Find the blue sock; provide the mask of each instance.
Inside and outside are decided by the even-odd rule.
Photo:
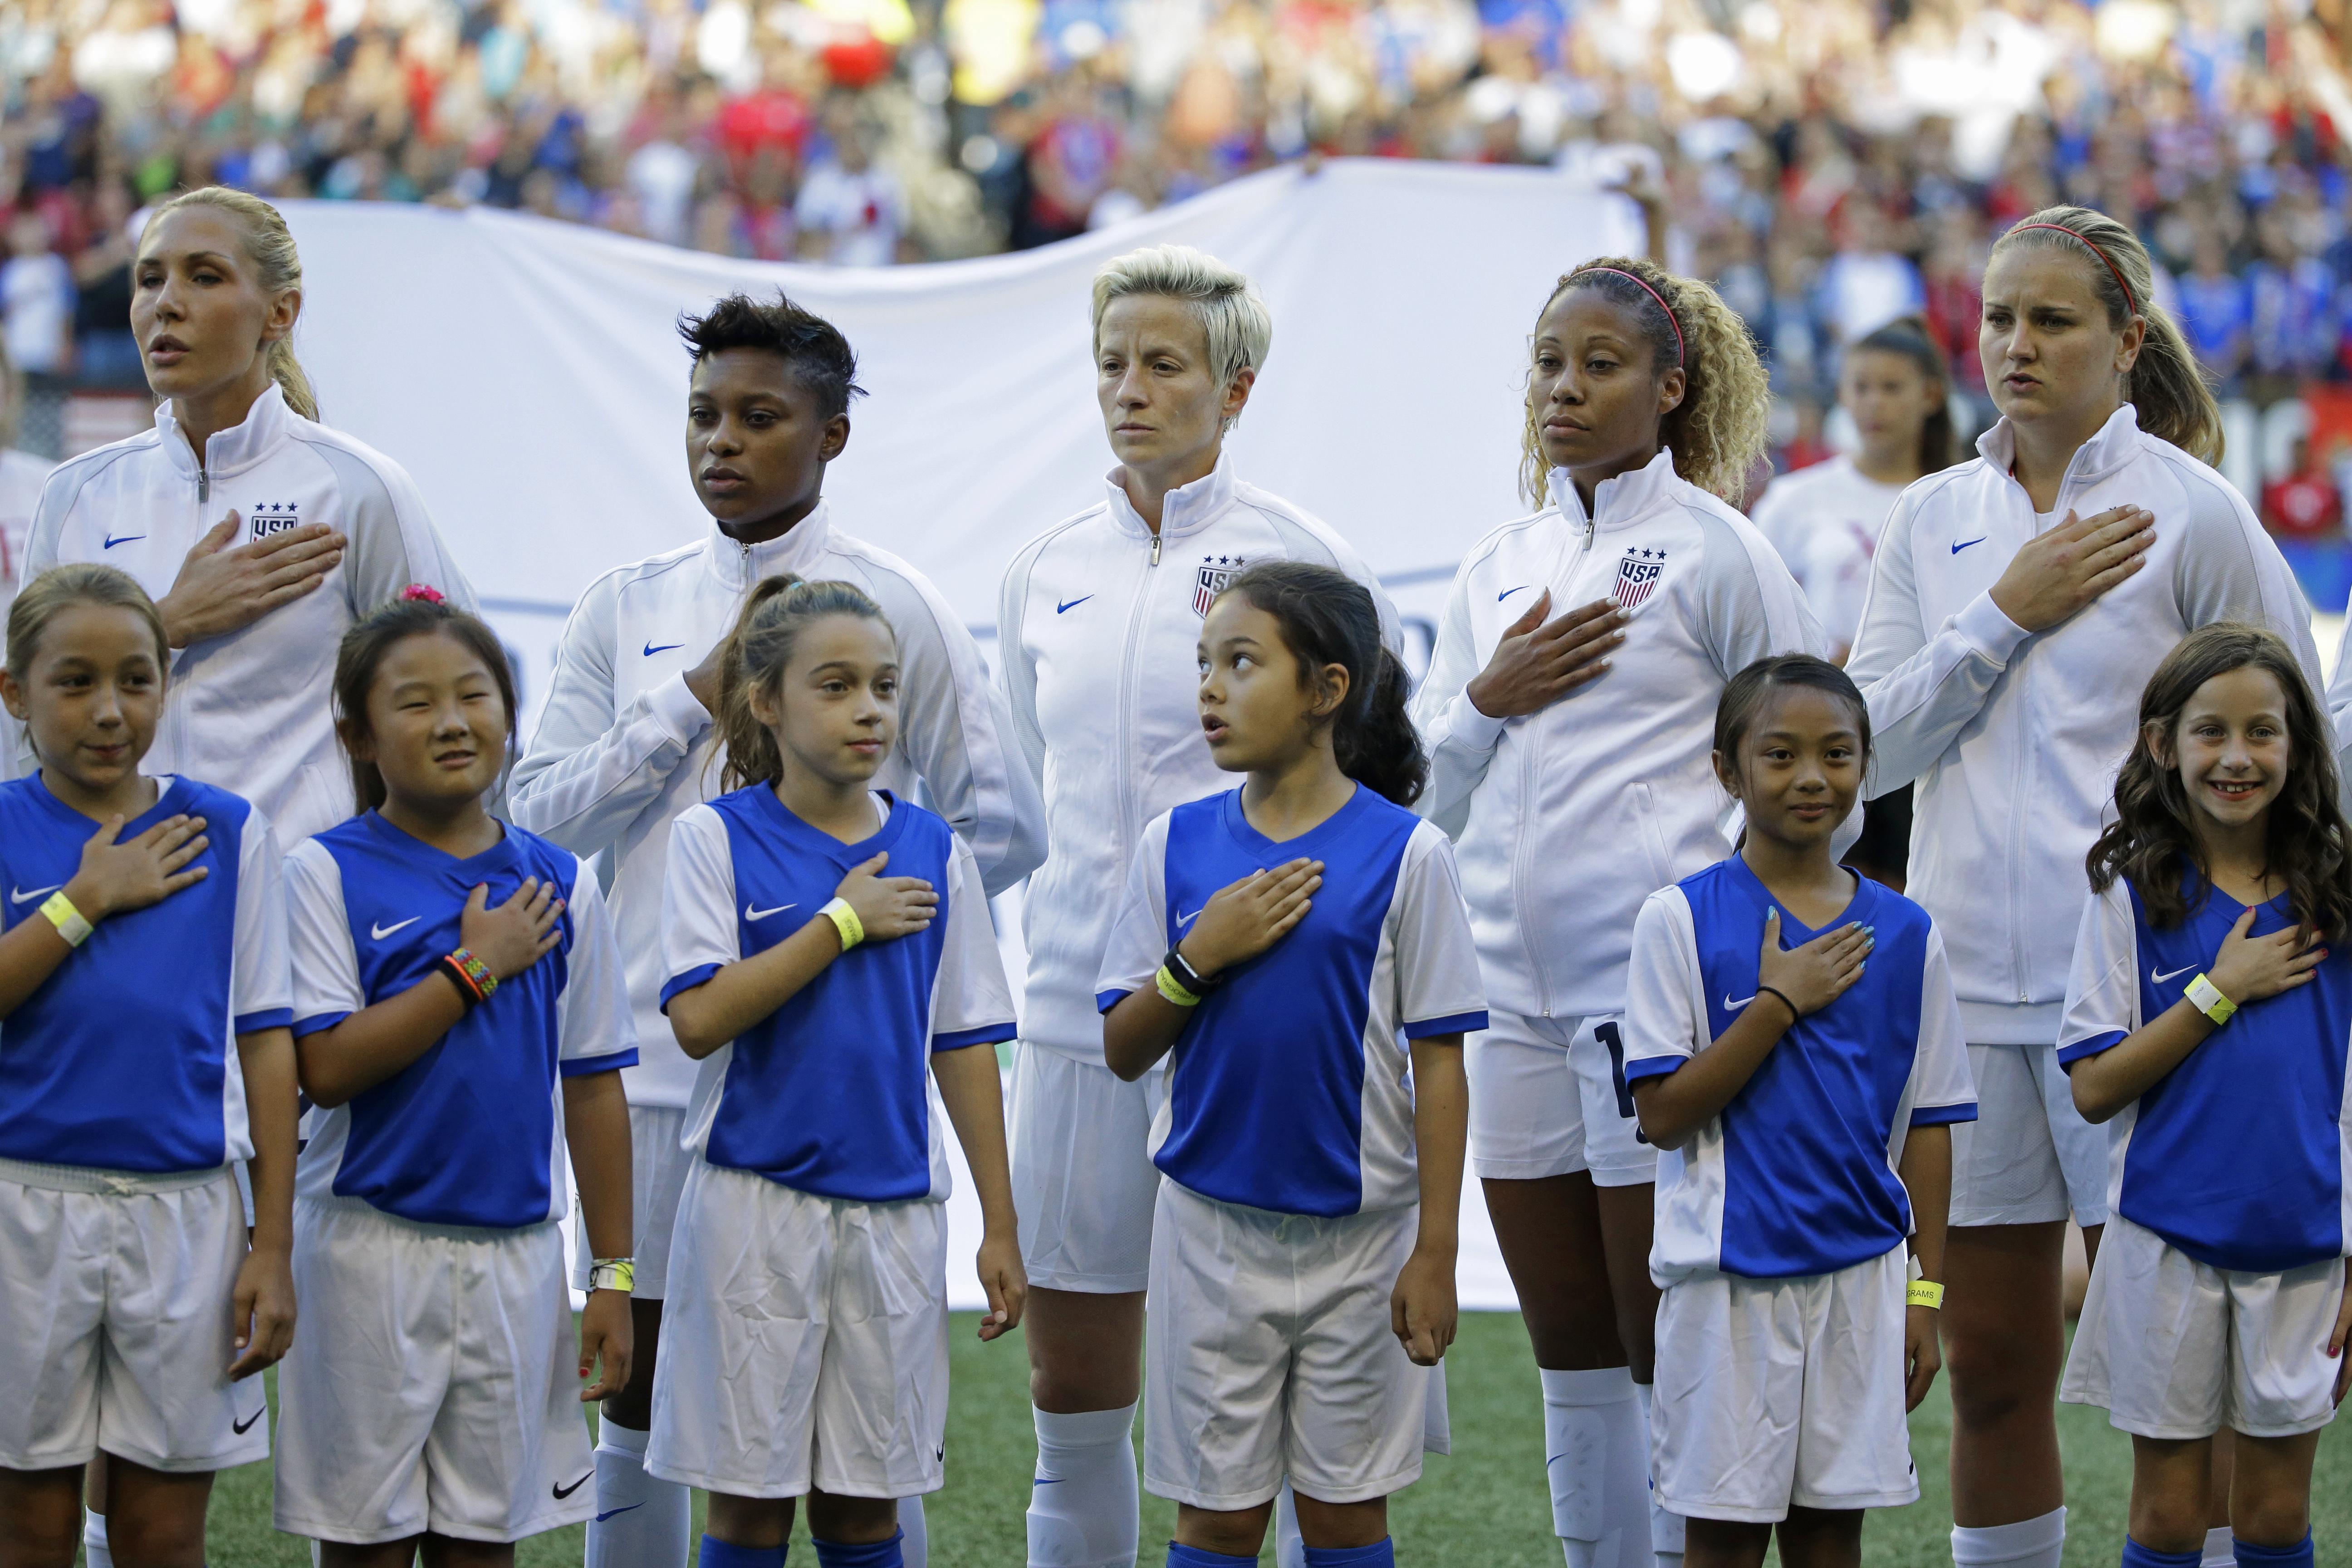
[[[2313,1538],[2308,1532],[2300,1543],[2293,1547],[2278,1548],[2257,1545],[2233,1536],[2234,1552],[2241,1568],[2313,1568],[2315,1560]]]
[[[1383,1538],[1381,1542],[1360,1548],[1305,1548],[1305,1558],[1307,1568],[1394,1568],[1395,1560],[1392,1538]]]
[[[2121,1568],[2200,1568],[2203,1554],[2201,1549],[2179,1553],[2156,1551],[2141,1544],[2127,1535],[2122,1551]]]
[[[1230,1568],[1236,1564],[1255,1564],[1258,1560],[1255,1554],[1244,1557],[1216,1552],[1171,1542],[1170,1545],[1166,1561],[1167,1568]]]
[[[701,1568],[783,1568],[788,1546],[764,1547],[743,1546],[719,1541],[706,1533],[700,1539],[698,1561]]]
[[[842,1543],[811,1538],[821,1568],[903,1568],[902,1544],[905,1533],[900,1530],[886,1542],[867,1543]]]

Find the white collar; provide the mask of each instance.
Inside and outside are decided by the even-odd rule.
[[[297,416],[286,405],[282,389],[274,381],[254,403],[240,424],[210,436],[202,465],[173,413],[173,401],[166,398],[155,409],[155,425],[167,458],[184,477],[195,478],[200,469],[213,479],[238,473],[263,460],[286,437]]]
[[[1680,479],[1674,468],[1674,456],[1670,448],[1663,447],[1646,465],[1602,481],[1596,487],[1593,511],[1588,514],[1568,468],[1550,469],[1549,485],[1553,503],[1565,520],[1577,524],[1591,523],[1601,530],[1633,522],[1651,511]]]
[[[773,539],[746,544],[727,534],[713,520],[708,535],[711,568],[723,583],[739,593],[771,575],[792,574],[806,577],[830,542],[829,504],[821,498],[814,508],[793,526]]]
[[[1206,527],[1225,510],[1233,501],[1236,486],[1230,454],[1221,448],[1216,466],[1207,476],[1170,491],[1163,500],[1161,525],[1157,532],[1163,539],[1185,536]],[[1154,531],[1136,510],[1122,483],[1123,468],[1116,467],[1105,475],[1110,518],[1120,530],[1139,536],[1149,536]]]

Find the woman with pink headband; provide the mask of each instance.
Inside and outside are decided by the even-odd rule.
[[[1978,444],[1979,458],[1912,484],[1882,534],[1864,620],[1847,669],[1867,696],[1878,753],[1868,794],[1917,784],[1908,891],[1944,932],[1978,1091],[1979,1120],[1955,1127],[1942,1331],[1952,1378],[1953,1561],[1964,1567],[2058,1568],[2066,1522],[2053,1398],[2061,1380],[2063,1233],[2071,1209],[2101,1267],[2134,1277],[2147,1232],[2109,1214],[2108,1138],[2077,1114],[2061,1061],[2062,1014],[2101,809],[2135,738],[2137,694],[2185,632],[2218,621],[2253,623],[2285,637],[2315,687],[2321,679],[2302,595],[2246,501],[2210,467],[2222,454],[2219,411],[2178,328],[2152,300],[2150,258],[2129,227],[2096,211],[2066,206],[2038,213],[1996,243],[1985,278],[1979,345],[1986,383],[2003,417]],[[2231,1561],[2227,1528],[2214,1533],[2205,1562]],[[2177,994],[2189,974],[2139,977]],[[2203,1517],[2228,1519],[2224,1496]]]
[[[1535,322],[1523,437],[1522,489],[1542,510],[1496,529],[1471,550],[1457,574],[1414,716],[1432,752],[1432,777],[1422,808],[1455,837],[1493,1026],[1467,1041],[1473,1156],[1541,1369],[1555,1525],[1570,1566],[1681,1559],[1680,1521],[1650,1510],[1646,1418],[1657,1296],[1647,1268],[1657,1152],[1641,1140],[1623,1076],[1622,1017],[1633,917],[1650,894],[1726,857],[1725,798],[1709,768],[1715,707],[1729,677],[1769,654],[1822,651],[1821,633],[1780,557],[1732,504],[1766,442],[1767,380],[1742,322],[1709,287],[1635,258],[1605,258],[1561,278]]]

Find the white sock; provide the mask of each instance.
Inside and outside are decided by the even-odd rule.
[[[113,1568],[107,1531],[107,1516],[86,1510],[83,1535],[83,1549],[87,1568]]]
[[[605,1420],[599,1423],[595,1461],[596,1514],[586,1529],[585,1568],[684,1568],[690,1546],[691,1497],[688,1486],[651,1478],[643,1467],[649,1435]]]
[[[1646,1450],[1643,1426],[1629,1369],[1622,1367],[1591,1371],[1541,1371],[1547,1447],[1547,1471],[1557,1535],[1561,1539],[1568,1568],[1643,1568],[1650,1556]]]
[[[1659,1505],[1654,1479],[1648,1458],[1653,1451],[1649,1443],[1654,1390],[1651,1384],[1635,1384],[1635,1391],[1642,1415],[1645,1461],[1644,1475],[1649,1488],[1651,1542],[1658,1568],[1681,1568],[1685,1547],[1685,1521],[1682,1518],[1666,1511]]]
[[[928,1568],[928,1527],[921,1496],[910,1496],[897,1500],[897,1517],[898,1529],[903,1533],[900,1546],[903,1568]]]
[[[2204,1545],[2200,1568],[2236,1568],[2235,1545],[2231,1526],[2223,1525],[2210,1529]]]
[[[2060,1568],[2064,1541],[2066,1510],[2063,1507],[2037,1518],[2005,1525],[1974,1528],[1955,1526],[1951,1539],[1954,1563],[1959,1568]]]
[[[1137,1407],[1057,1415],[1033,1409],[1038,1449],[1036,1473],[1026,1517],[1029,1568],[1131,1568],[1137,1559],[1139,1531],[1139,1489],[1131,1435]]]

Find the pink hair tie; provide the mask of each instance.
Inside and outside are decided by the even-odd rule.
[[[2117,283],[2126,300],[2127,310],[2134,315],[2140,314],[2132,290],[2116,266],[2101,247],[2075,230],[2053,224],[2044,223],[2030,223],[2015,226],[2011,232],[2032,229],[2044,229],[2063,234],[2084,244],[2103,263]]]
[[[1570,280],[1588,272],[1606,272],[1625,278],[1633,282],[1658,303],[1673,329],[1677,347],[1677,367],[1686,365],[1686,353],[1682,331],[1674,312],[1658,290],[1634,273],[1612,267],[1593,265],[1579,268],[1570,274]]]
[[[405,588],[401,595],[402,601],[422,601],[440,605],[446,603],[446,596],[438,590],[429,585],[421,584],[412,584]]]

